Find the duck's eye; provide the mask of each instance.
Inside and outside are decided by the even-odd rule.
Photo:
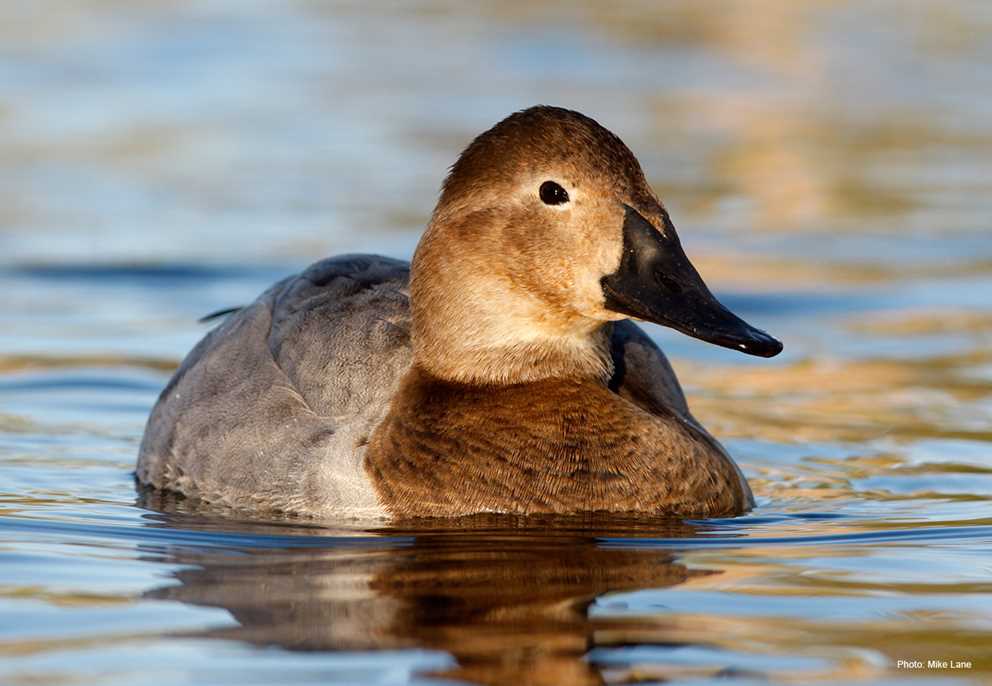
[[[555,182],[550,180],[542,183],[539,189],[539,197],[546,205],[559,205],[569,201],[569,197],[567,192],[562,186]]]

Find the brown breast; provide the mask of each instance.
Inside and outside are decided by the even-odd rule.
[[[639,512],[678,516],[711,516],[741,513],[747,506],[747,495],[735,466],[716,446],[675,415],[650,414],[596,382],[558,379],[506,386],[472,386],[445,382],[413,366],[405,378],[385,420],[372,435],[365,463],[383,506],[396,517],[458,516],[477,512],[540,513],[566,514],[590,511]]]

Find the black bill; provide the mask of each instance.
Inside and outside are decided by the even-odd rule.
[[[781,342],[747,323],[728,310],[714,297],[684,253],[674,227],[666,220],[665,233],[661,233],[633,208],[625,206],[623,255],[617,272],[602,278],[601,282],[608,309],[637,318],[673,328],[695,338],[757,356],[773,357],[784,348]]]

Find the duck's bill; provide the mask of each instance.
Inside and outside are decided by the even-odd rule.
[[[673,226],[666,222],[664,235],[634,209],[626,205],[623,253],[618,271],[601,280],[607,308],[616,312],[669,327],[701,340],[761,357],[772,357],[783,351],[782,343],[765,332],[750,325],[723,306],[711,293],[694,267],[685,255]]]

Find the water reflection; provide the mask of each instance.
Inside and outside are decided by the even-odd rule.
[[[206,629],[195,637],[230,639],[303,651],[380,650],[418,647],[449,652],[458,664],[436,675],[483,684],[588,685],[606,683],[599,667],[584,658],[592,648],[629,643],[651,644],[651,625],[637,619],[591,618],[587,610],[594,600],[610,592],[670,587],[715,571],[693,571],[674,561],[671,553],[662,549],[602,546],[599,538],[618,532],[616,520],[603,530],[590,521],[473,518],[469,521],[378,532],[389,537],[352,546],[245,551],[173,550],[166,561],[189,566],[175,573],[173,583],[148,592],[145,597],[226,609],[237,622],[235,626]],[[684,523],[644,522],[622,529],[627,536],[638,534],[676,538],[694,536],[697,528]]]

